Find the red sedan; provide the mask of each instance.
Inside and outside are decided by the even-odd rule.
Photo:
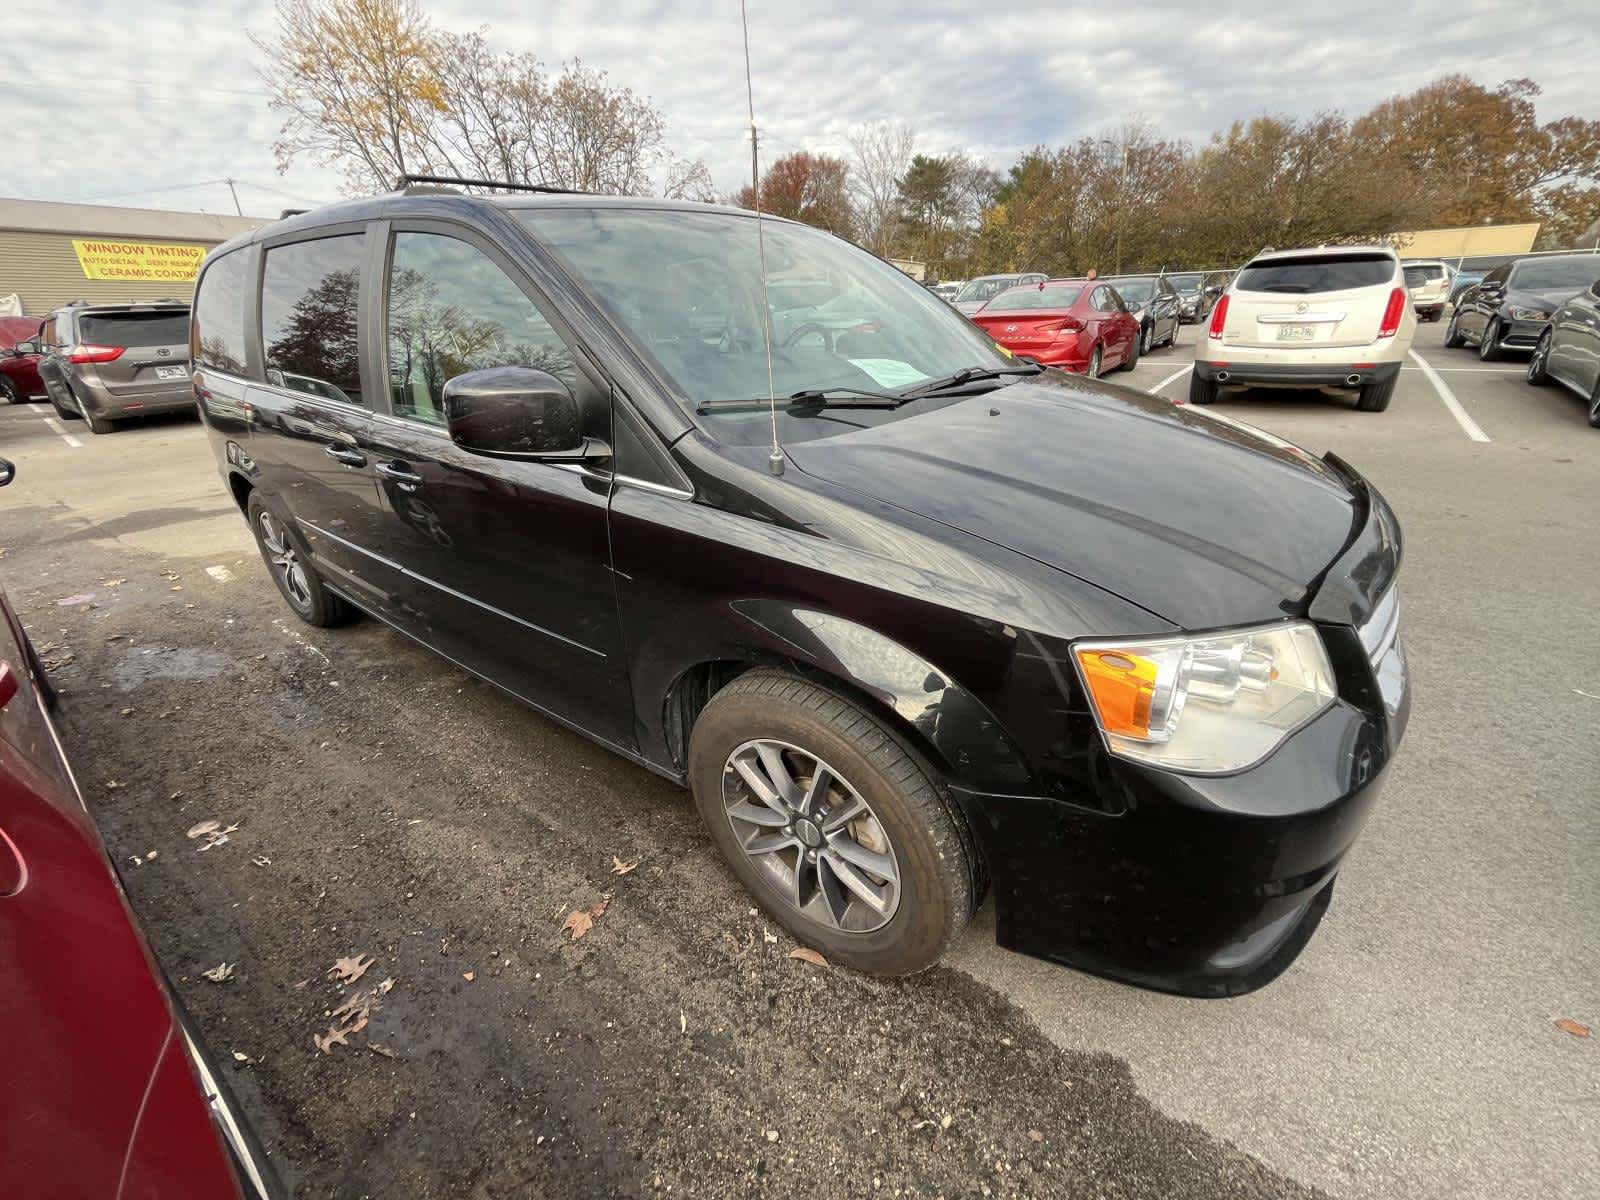
[[[42,319],[37,317],[0,317],[0,402],[21,403],[27,400],[45,397],[45,389],[37,370],[39,355],[35,353],[22,355],[16,354],[15,347],[19,342],[32,341],[36,343],[41,331]]]
[[[1110,285],[1097,281],[1071,278],[1012,288],[999,294],[970,317],[1003,347],[1022,357],[1094,377],[1112,369],[1132,367],[1139,357],[1140,326]]]
[[[48,712],[53,695],[16,615],[0,592],[0,1045],[5,1046],[4,1088],[0,1090],[0,1179],[6,1196],[66,1196],[112,1200],[242,1200],[271,1196],[278,1189],[194,1042],[136,925],[63,754]],[[11,482],[13,464],[0,459],[0,485]]]

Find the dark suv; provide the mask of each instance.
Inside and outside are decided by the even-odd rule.
[[[192,408],[195,402],[189,379],[188,333],[189,305],[174,301],[145,304],[77,304],[55,311],[42,327],[38,371],[54,409],[65,418],[83,418],[93,433],[110,433],[117,419]]]
[[[1314,931],[1406,724],[1409,697],[1398,629],[1399,526],[1378,492],[1343,463],[1142,393],[1020,362],[897,269],[816,228],[768,218],[721,206],[564,194],[489,197],[402,193],[336,205],[261,228],[211,253],[199,281],[192,334],[195,391],[224,476],[288,605],[314,625],[368,612],[643,767],[687,786],[732,871],[781,924],[837,961],[878,972],[912,972],[936,961],[992,886],[1001,944],[1152,987],[1210,996],[1251,990],[1282,971]],[[774,322],[765,278],[811,289],[813,307],[857,315],[851,322]]]

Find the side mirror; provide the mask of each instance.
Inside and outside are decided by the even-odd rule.
[[[4,459],[0,459],[0,488],[12,482],[15,476],[15,466],[11,461]]]
[[[36,355],[39,353],[39,346],[36,340],[26,340],[16,343],[13,352],[15,356]]]
[[[451,439],[462,448],[485,456],[538,461],[573,461],[609,457],[610,450],[601,439],[584,436],[578,402],[566,385],[545,371],[522,367],[498,367],[464,373],[447,381],[442,394],[447,428]]]

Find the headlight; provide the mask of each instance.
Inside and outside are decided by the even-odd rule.
[[[1518,320],[1547,320],[1550,315],[1549,310],[1511,306],[1509,311],[1512,318]]]
[[[1298,729],[1333,703],[1336,691],[1332,670],[1319,634],[1311,624],[1297,621],[1206,636],[1079,643],[1073,650],[1098,723],[1113,753],[1177,771],[1215,775],[1240,770],[1260,761]]]

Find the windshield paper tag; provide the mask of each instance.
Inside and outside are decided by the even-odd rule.
[[[898,360],[870,358],[847,360],[871,377],[874,383],[881,387],[903,387],[931,378],[905,362]]]

